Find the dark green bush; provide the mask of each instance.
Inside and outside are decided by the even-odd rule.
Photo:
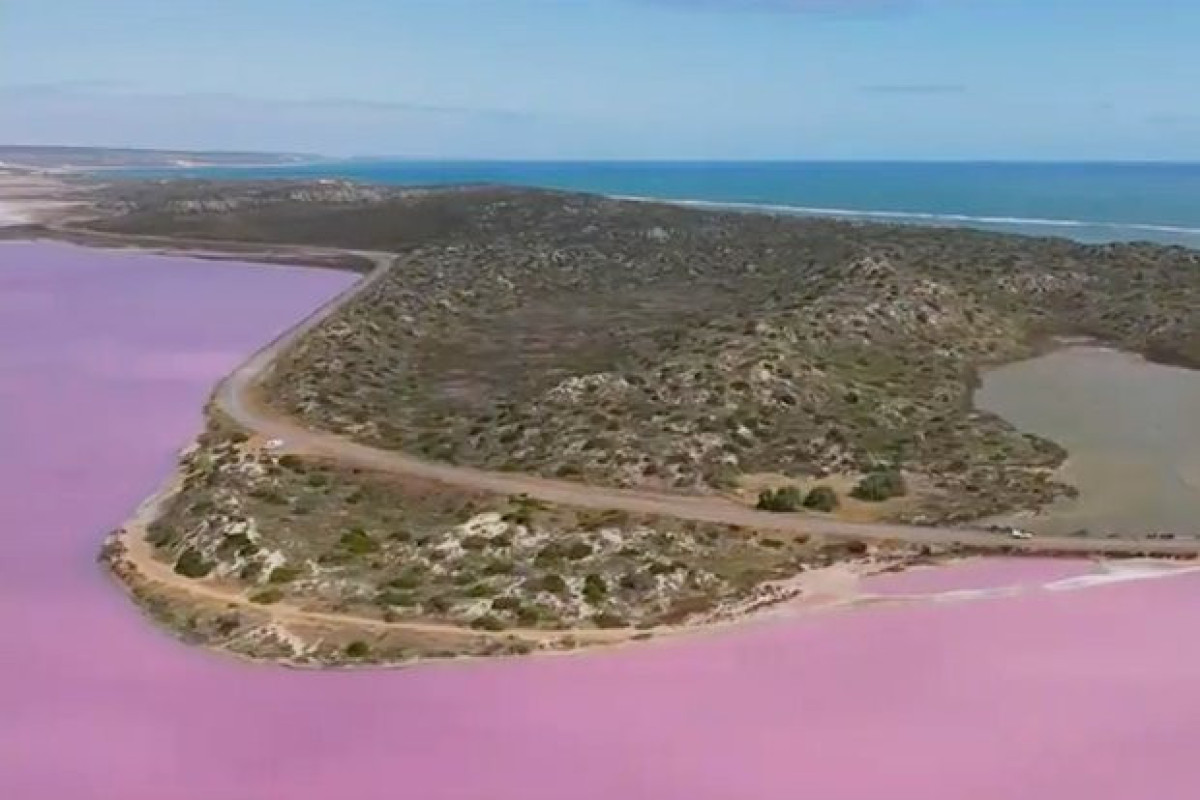
[[[205,577],[212,571],[215,565],[205,559],[200,552],[192,548],[188,548],[179,557],[174,567],[176,573],[185,577],[196,579]]]
[[[419,588],[425,581],[425,576],[423,570],[412,566],[408,567],[388,583],[389,587],[403,590]]]
[[[289,583],[299,578],[302,573],[301,568],[290,566],[279,566],[272,571],[268,579],[271,584],[284,584]]]
[[[283,592],[276,588],[267,588],[253,594],[249,598],[252,603],[267,605],[276,603],[283,599]]]
[[[425,606],[431,611],[437,613],[447,613],[453,606],[453,601],[448,597],[439,595],[431,598],[425,602]]]
[[[885,471],[870,474],[863,478],[854,488],[851,492],[852,497],[867,502],[883,502],[892,498],[907,495],[907,486],[902,474],[897,471]]]
[[[357,640],[348,644],[344,650],[346,656],[355,659],[361,659],[367,657],[370,652],[370,646],[365,642],[361,640]]]
[[[499,618],[491,614],[486,614],[476,618],[471,621],[471,627],[479,630],[492,631],[501,631],[505,629],[505,623]]]
[[[303,468],[303,462],[298,456],[291,454],[280,456],[278,462],[280,466],[293,471],[301,471]]]
[[[410,592],[391,590],[383,590],[376,597],[376,604],[383,606],[396,606],[407,607],[416,605],[416,599],[414,594]]]
[[[356,554],[367,554],[377,552],[381,547],[363,528],[354,528],[342,535],[339,541],[340,546],[347,551]]]
[[[535,587],[541,590],[555,594],[563,594],[568,590],[568,586],[563,577],[557,574],[552,573],[544,575],[537,583]]]
[[[787,513],[799,511],[804,505],[804,495],[797,486],[785,486],[774,490],[766,489],[761,492],[758,499],[757,508],[761,510],[780,513]]]
[[[602,576],[593,573],[586,575],[583,588],[583,596],[589,602],[594,604],[603,600],[608,594],[608,587],[606,581]]]
[[[623,628],[628,626],[627,620],[621,615],[611,611],[603,611],[593,616],[592,619],[593,624],[600,628],[610,629]]]
[[[816,511],[825,512],[831,512],[837,509],[840,503],[837,493],[833,488],[825,486],[817,486],[811,490],[805,498],[803,504],[805,508]]]
[[[465,593],[467,597],[476,599],[493,597],[496,590],[485,583],[476,583],[469,587]]]
[[[593,554],[593,547],[585,541],[574,541],[566,548],[565,557],[571,560],[581,560]]]
[[[149,535],[147,539],[154,547],[165,547],[174,543],[177,537],[174,529],[170,526],[161,521],[155,521],[149,527]]]
[[[493,599],[491,605],[494,610],[501,611],[516,611],[520,609],[521,605],[520,599],[512,596],[504,596]]]

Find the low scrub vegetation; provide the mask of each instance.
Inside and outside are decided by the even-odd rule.
[[[854,498],[867,502],[884,502],[891,499],[905,496],[908,490],[906,481],[901,472],[895,470],[872,473],[864,477],[854,488],[851,493]]]
[[[786,486],[775,489],[765,489],[760,493],[756,507],[761,510],[784,513],[800,511],[804,506],[805,497],[801,489],[795,486]]]
[[[435,620],[490,634],[516,628],[607,628],[683,624],[695,616],[771,596],[768,584],[846,556],[839,547],[805,539],[775,539],[724,526],[555,507],[526,498],[466,493],[433,484],[341,470],[289,456],[287,460],[229,439],[217,426],[186,459],[184,487],[167,509],[159,552],[185,574],[199,577],[219,570],[224,580],[242,582],[248,600],[263,607],[290,600],[303,608],[343,612],[390,621]],[[771,504],[781,510],[801,510],[814,494],[788,485],[770,493]]]

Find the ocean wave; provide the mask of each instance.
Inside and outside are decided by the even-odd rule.
[[[1123,231],[1200,236],[1200,228],[1150,223],[1137,223],[1000,216],[992,216],[909,211],[871,210],[732,201],[720,201],[693,199],[669,199],[644,196],[617,196],[612,199],[641,202],[659,202],[682,206],[720,210],[739,210],[812,216],[822,216],[849,219],[862,219],[931,224],[994,225],[1027,228],[1037,227]]]

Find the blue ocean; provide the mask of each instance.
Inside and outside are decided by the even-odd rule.
[[[940,226],[969,227],[1039,236],[1060,236],[1091,243],[1141,240],[1200,248],[1200,164],[1134,163],[991,163],[776,162],[766,163],[630,162],[496,162],[345,160],[285,167],[172,170],[170,174],[217,178],[338,178],[398,185],[494,183],[584,191],[620,197],[660,199],[698,205]]]

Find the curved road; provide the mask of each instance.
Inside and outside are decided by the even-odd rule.
[[[600,510],[613,510],[770,530],[797,535],[816,535],[872,542],[894,541],[939,546],[959,546],[1008,552],[1130,556],[1200,556],[1200,541],[1043,537],[1022,542],[976,529],[845,522],[808,514],[776,514],[758,511],[721,498],[685,496],[602,487],[511,473],[501,473],[422,460],[400,452],[376,449],[327,432],[311,429],[267,406],[258,387],[280,357],[290,346],[386,274],[396,259],[393,254],[361,251],[347,251],[371,260],[376,266],[365,278],[265,347],[220,383],[214,395],[214,405],[250,432],[282,441],[284,451],[326,457],[352,467],[422,478],[464,488],[513,495],[524,494],[548,503]]]

